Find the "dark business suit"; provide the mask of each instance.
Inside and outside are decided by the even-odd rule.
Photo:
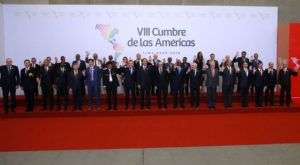
[[[171,78],[173,77],[169,76],[168,81],[168,86],[170,86],[170,95],[173,95],[172,91],[173,92],[172,82]],[[164,65],[167,70],[168,67],[170,71],[173,71],[174,64],[172,63],[165,63],[165,65]]]
[[[142,60],[135,60],[134,63],[134,67],[137,72],[142,65]],[[136,83],[136,93],[139,97],[140,93],[140,90],[137,85]]]
[[[40,67],[40,65],[36,64],[31,64],[31,66],[34,70],[34,73],[36,76],[39,75]],[[38,96],[39,95],[38,90],[38,84],[36,80],[34,83],[35,88],[34,86],[34,92],[35,96]]]
[[[137,74],[137,70],[134,68],[129,69],[131,68],[125,67],[127,68],[120,68],[120,72],[124,74],[124,81],[123,81],[125,89],[125,107],[127,110],[129,102],[129,96],[131,92],[132,102],[132,108],[134,109],[136,105],[136,88]]]
[[[55,82],[55,69],[52,67],[48,67],[48,72],[44,66],[41,66],[39,74],[39,76],[41,80],[40,85],[42,90],[43,100],[43,109],[41,110],[46,110],[48,105],[47,102],[49,102],[51,112],[53,109],[53,86]]]
[[[154,74],[155,72],[155,85],[157,88],[157,97],[159,110],[162,106],[162,99],[163,101],[163,106],[166,110],[167,106],[167,102],[168,88],[169,74],[166,70],[165,67],[161,67],[163,68],[156,68]]]
[[[235,70],[234,67],[228,68],[230,67],[225,67],[223,71],[219,73],[221,74],[223,79],[222,82],[222,90],[224,102],[224,107],[232,107],[232,101],[234,86],[236,83],[236,79],[237,75]]]
[[[218,69],[214,69],[214,72],[213,69],[208,68],[206,71],[205,70],[207,76],[206,81],[207,93],[208,107],[211,108],[215,108],[216,96],[216,89],[219,82],[219,73]]]
[[[15,110],[16,102],[16,86],[18,86],[20,82],[19,71],[18,67],[13,65],[10,67],[6,65],[2,65],[4,66],[0,66],[0,75],[1,73],[0,85],[2,88],[3,96],[3,100],[4,110],[7,114],[9,108],[8,99],[9,93],[11,97],[11,105],[10,107],[12,112],[16,111]]]
[[[248,68],[248,72],[243,68],[241,68],[238,74],[239,80],[239,89],[241,100],[242,107],[248,107],[248,99],[249,99],[248,97],[249,93],[250,81],[252,78],[252,73]]]
[[[81,70],[77,70],[75,74],[75,72],[76,71],[72,70],[68,73],[68,87],[71,88],[73,97],[73,109],[76,110],[78,108],[80,111],[82,107],[82,88],[84,85],[84,75],[83,75]]]
[[[97,97],[96,98],[97,109],[98,108],[100,108],[100,93],[101,93],[100,89],[100,85],[102,73],[102,69],[96,66],[92,66],[94,67],[87,67],[86,72],[85,80],[86,78],[86,84],[88,88],[89,106],[89,108],[92,108],[93,96]]]
[[[68,104],[68,93],[69,95],[68,86],[68,76],[70,68],[66,65],[65,66],[61,66],[56,68],[55,79],[55,83],[57,91],[57,97],[56,101],[57,105],[57,109],[60,110],[61,102],[61,97],[63,97],[64,103],[64,109],[67,110]]]
[[[288,67],[286,71],[285,71],[282,69],[280,69],[278,79],[278,83],[279,83],[281,87],[280,94],[280,105],[282,106],[284,103],[284,95],[286,95],[286,105],[289,106],[290,106],[291,98],[291,76],[296,76],[299,74]]]
[[[277,83],[277,71],[276,69],[272,69],[269,73],[268,69],[265,69],[264,73],[265,77],[265,83],[266,87],[265,96],[265,105],[268,105],[270,103],[271,106],[275,105],[274,104],[274,90]]]
[[[186,82],[185,91],[185,95],[189,95],[189,82],[188,84],[189,80],[189,76],[187,74],[186,76]],[[187,69],[191,67],[190,63],[186,62],[187,63],[182,63],[181,66],[183,68],[186,70],[189,70]]]
[[[34,95],[36,86],[35,85],[36,81],[36,77],[34,68],[33,67],[29,67],[27,68],[23,68],[21,71],[21,76],[20,85],[23,89],[25,97],[26,103],[26,111],[28,112],[32,112],[34,108]]]
[[[249,62],[249,65],[253,71],[254,67],[256,69],[258,69],[258,64],[261,63],[262,63],[262,61],[258,59],[254,59]],[[255,84],[254,83],[254,79],[252,79],[250,83],[251,84],[250,89],[251,94],[255,93],[254,92]]]
[[[194,69],[195,70],[190,70],[190,71],[187,76],[188,76],[190,92],[190,99],[191,107],[195,107],[198,108],[200,104],[200,86],[202,86],[203,81],[202,74],[202,70]]]
[[[257,69],[253,76],[253,84],[255,88],[255,99],[256,107],[260,107],[262,106],[263,98],[263,91],[265,84],[265,77],[264,73],[262,69],[261,70]]]
[[[81,60],[76,60],[72,62],[72,64],[77,63],[78,67],[79,66],[78,70],[81,71],[86,70],[86,65],[85,61]],[[85,97],[86,93],[84,81],[84,79],[81,80],[84,82],[81,83],[82,87],[81,86],[82,92],[81,91],[82,97]]]
[[[137,74],[137,82],[139,86],[140,84],[140,105],[142,110],[144,107],[145,98],[144,100],[145,95],[146,93],[146,108],[149,109],[150,107],[150,95],[151,81],[152,75],[151,77],[152,71],[150,70],[152,70],[151,66],[148,66],[144,68],[144,66],[141,66],[138,71]]]
[[[178,66],[175,70],[173,69],[171,73],[171,80],[172,90],[173,100],[173,108],[177,108],[178,103],[177,98],[179,93],[180,103],[180,107],[183,108],[184,108],[184,86],[186,82],[186,71],[185,69],[180,67],[180,70]]]
[[[103,71],[103,84],[106,88],[108,108],[110,111],[112,108],[112,98],[110,97],[113,97],[113,109],[116,110],[117,110],[117,88],[119,85],[118,79],[117,76],[117,70],[115,69],[108,69],[108,68]]]
[[[243,64],[245,61],[248,65],[248,69],[249,69],[250,63],[249,59],[246,57],[234,57],[232,62],[235,63],[237,62],[238,63],[238,67],[241,69],[243,68]],[[238,81],[237,90],[238,94],[240,91],[238,90],[242,89],[240,87],[240,80],[238,75]],[[250,82],[248,83],[251,83],[251,79]]]

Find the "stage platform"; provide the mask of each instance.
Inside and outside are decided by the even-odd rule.
[[[259,108],[255,107],[252,95],[250,98],[250,104],[248,108],[242,108],[239,102],[239,97],[235,94],[233,108],[224,108],[221,95],[217,95],[217,105],[216,109],[207,109],[206,96],[201,96],[200,110],[192,109],[186,96],[186,104],[184,109],[173,109],[171,104],[171,97],[169,97],[168,109],[165,111],[159,110],[156,105],[156,97],[152,97],[152,105],[150,111],[142,110],[137,106],[135,110],[125,110],[123,104],[123,95],[118,95],[120,106],[117,111],[108,112],[106,104],[105,96],[101,96],[102,105],[100,111],[88,111],[85,103],[82,112],[71,112],[71,105],[67,111],[40,112],[41,105],[39,100],[35,111],[29,113],[25,112],[24,101],[24,97],[18,97],[18,105],[15,113],[3,114],[0,115],[0,151],[53,150],[101,149],[132,148],[186,147],[197,146],[243,145],[252,144],[297,143],[300,143],[300,105],[291,105],[291,107],[282,107],[278,106],[278,95],[276,95],[276,105]]]

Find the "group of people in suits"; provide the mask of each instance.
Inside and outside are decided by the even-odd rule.
[[[115,61],[111,55],[106,59],[101,60],[95,52],[92,58],[89,57],[89,52],[86,52],[86,59],[82,61],[79,54],[75,54],[75,59],[71,64],[67,62],[64,56],[61,56],[59,63],[57,58],[55,58],[55,63],[51,63],[51,57],[47,57],[42,64],[37,64],[36,58],[29,59],[24,60],[24,67],[19,74],[19,68],[12,64],[12,59],[7,58],[5,65],[0,66],[0,84],[2,88],[4,112],[8,113],[10,108],[14,113],[16,105],[16,89],[21,87],[24,92],[26,100],[26,109],[29,113],[34,110],[35,98],[38,94],[38,86],[41,86],[42,96],[42,111],[48,110],[53,111],[55,100],[57,111],[61,111],[61,103],[64,110],[68,110],[70,89],[72,92],[72,103],[74,111],[81,111],[83,97],[85,97],[87,87],[88,103],[89,110],[92,111],[95,100],[97,110],[101,109],[100,95],[101,93],[101,87],[106,90],[108,110],[117,110],[118,103],[117,94],[117,90],[120,85],[119,76],[124,87],[125,101],[125,109],[128,109],[130,104],[132,109],[136,108],[138,94],[139,100],[140,108],[150,110],[151,106],[151,96],[155,95],[157,99],[158,108],[164,110],[168,108],[168,97],[169,93],[173,97],[172,102],[173,108],[185,109],[184,94],[190,95],[190,106],[196,109],[200,109],[200,92],[205,84],[207,92],[207,104],[208,108],[212,109],[216,108],[216,97],[217,89],[221,76],[222,80],[222,91],[224,99],[224,106],[228,108],[232,107],[232,101],[235,85],[240,96],[241,103],[242,107],[248,107],[249,91],[255,91],[255,99],[256,107],[262,107],[264,101],[266,105],[274,106],[274,90],[278,84],[280,88],[280,105],[284,105],[284,99],[286,105],[290,107],[291,97],[291,76],[297,76],[297,72],[298,68],[291,69],[287,67],[287,62],[284,61],[281,68],[278,73],[271,61],[267,68],[263,70],[263,64],[256,53],[250,59],[246,57],[246,52],[242,51],[240,58],[238,52],[232,60],[228,54],[219,66],[214,54],[210,54],[210,58],[205,64],[202,52],[198,52],[194,59],[192,64],[188,63],[185,56],[181,62],[178,58],[174,64],[171,57],[159,61],[157,53],[153,57],[144,58],[138,53],[135,60],[124,57],[121,65]],[[11,97],[11,103],[9,106],[9,94]],[[54,97],[54,90],[56,90],[56,100]],[[237,68],[233,63],[237,63]]]

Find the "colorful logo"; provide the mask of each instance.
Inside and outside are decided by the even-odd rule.
[[[112,45],[114,52],[114,59],[117,60],[118,56],[119,58],[123,51],[123,49],[122,45],[117,42],[115,38],[119,31],[119,29],[115,28],[108,24],[96,24],[96,25],[95,29],[100,31],[102,38],[106,41],[112,44]]]

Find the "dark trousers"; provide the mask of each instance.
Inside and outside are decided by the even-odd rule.
[[[115,109],[116,111],[117,107],[117,87],[113,85],[107,85],[106,87],[107,99],[108,109],[111,110],[112,108],[112,100],[113,102],[113,109]]]
[[[255,86],[255,98],[256,106],[262,106],[263,98],[263,88],[265,87],[261,86]]]
[[[270,105],[274,105],[274,92],[275,86],[267,86],[265,93],[265,105],[268,105],[270,102]]]
[[[285,100],[286,105],[289,106],[290,106],[291,98],[291,88],[286,86],[281,86],[280,95],[280,105],[282,106],[284,103],[284,96],[286,97]]]
[[[130,93],[131,93],[131,97],[132,107],[135,108],[136,104],[136,89],[135,85],[125,85],[125,107],[128,108],[129,102]]]
[[[208,107],[215,107],[216,97],[216,87],[207,87],[207,96],[208,94],[207,98],[208,100],[207,99],[208,105]]]
[[[232,99],[233,95],[234,85],[231,85],[227,86],[223,86],[222,89],[224,102],[224,106],[227,107],[232,107]]]
[[[143,109],[145,104],[145,101],[146,103],[146,108],[150,108],[150,87],[142,87],[141,85],[140,94],[140,103],[141,109]],[[145,100],[145,94],[146,95],[146,102]]]
[[[200,93],[199,88],[190,88],[190,99],[191,107],[195,107],[198,108],[200,104]]]
[[[60,109],[61,103],[61,97],[63,97],[64,105],[64,109],[67,109],[68,105],[68,88],[66,87],[57,87],[57,97],[56,101],[57,105],[57,108]]]
[[[161,108],[162,106],[162,101],[161,96],[163,96],[163,104],[164,108],[167,108],[167,103],[168,87],[166,86],[164,87],[159,87],[158,86],[157,91],[158,107]]]
[[[51,111],[53,108],[53,87],[50,85],[44,85],[40,87],[42,88],[42,93],[43,99],[42,97],[43,102],[42,100],[43,104],[43,109],[46,110],[48,105],[48,101],[49,102],[50,108]]]
[[[98,108],[100,108],[100,86],[97,85],[92,82],[91,81],[89,85],[88,83],[88,94],[89,104],[89,108],[92,108],[93,100],[93,96],[97,97],[96,98],[97,109]]]
[[[5,86],[3,87],[2,85],[3,99],[4,111],[7,112],[8,112],[9,106],[8,97],[10,93],[11,99],[11,105],[10,107],[12,112],[16,111],[15,110],[16,100],[16,87],[14,86]]]
[[[189,83],[187,83],[185,87],[185,95],[189,95],[189,89],[190,91],[189,87]]]
[[[180,103],[180,107],[183,108],[184,108],[184,87],[182,86],[180,87],[173,87],[173,108],[177,108],[178,102],[178,95],[179,93]]]
[[[25,97],[26,103],[26,111],[31,112],[33,111],[34,107],[34,101],[35,89],[34,91],[35,87],[35,85],[33,89],[29,88],[25,88],[23,87]]]
[[[73,106],[74,108],[78,108],[81,109],[82,107],[82,88],[72,88],[73,102]]]
[[[39,83],[35,82],[34,87],[34,95],[37,96],[39,95],[38,90],[38,84]]]
[[[240,88],[239,92],[240,90],[241,103],[243,107],[248,107],[248,102],[249,96],[248,98],[249,92],[249,87],[240,87]]]

